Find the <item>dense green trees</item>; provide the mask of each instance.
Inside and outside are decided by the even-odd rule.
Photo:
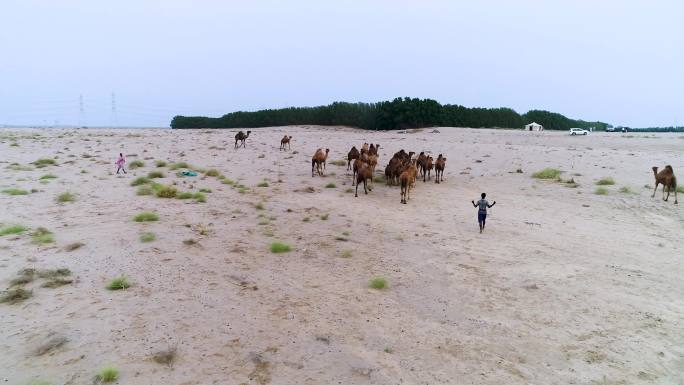
[[[532,121],[542,124],[546,129],[565,130],[574,127],[605,129],[608,125],[601,122],[588,122],[570,119],[560,114],[535,109],[523,115],[509,108],[470,108],[458,105],[442,105],[432,99],[404,98],[397,98],[391,101],[385,101],[377,103],[354,103],[336,102],[326,106],[312,107],[295,107],[247,112],[240,111],[227,114],[219,118],[175,116],[171,123],[171,128],[248,128],[274,126],[311,124],[320,125],[340,125],[357,127],[366,129],[383,130],[438,126],[470,127],[479,128],[519,128]]]

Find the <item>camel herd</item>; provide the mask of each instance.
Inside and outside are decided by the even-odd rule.
[[[415,187],[415,181],[418,176],[422,176],[424,183],[432,177],[431,173],[434,168],[435,183],[442,183],[447,158],[440,153],[436,160],[432,156],[422,152],[414,158],[415,151],[406,153],[403,149],[394,154],[384,169],[387,186],[400,185],[401,203],[406,204],[410,198],[410,190]],[[352,171],[352,186],[356,186],[355,197],[358,197],[358,186],[363,183],[365,195],[374,188],[373,178],[378,162],[380,145],[364,143],[360,150],[353,146],[347,156],[347,171]],[[670,192],[674,192],[675,204],[678,204],[677,197],[677,182],[671,165],[667,165],[658,173],[658,167],[652,167],[655,179],[654,197],[659,185],[663,184],[663,200],[668,201]],[[330,149],[318,148],[312,157],[312,178],[317,174],[323,176],[327,159]],[[246,140],[252,131],[239,131],[235,136],[235,148],[246,147]],[[285,135],[280,142],[280,150],[286,151],[291,148],[291,142],[292,136]]]

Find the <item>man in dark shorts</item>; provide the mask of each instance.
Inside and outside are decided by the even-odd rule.
[[[482,193],[481,196],[482,199],[477,202],[471,201],[474,207],[478,208],[478,221],[481,234],[485,227],[486,218],[487,214],[487,209],[492,207],[496,204],[495,200],[490,206],[486,198],[486,193]]]

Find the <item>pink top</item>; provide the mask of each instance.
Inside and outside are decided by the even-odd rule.
[[[118,158],[116,162],[116,165],[120,167],[125,163],[125,160],[123,156],[122,156]]]

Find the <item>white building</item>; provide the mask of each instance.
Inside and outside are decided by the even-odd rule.
[[[544,130],[543,126],[535,122],[532,122],[532,123],[525,125],[524,128],[525,131],[542,131]]]

